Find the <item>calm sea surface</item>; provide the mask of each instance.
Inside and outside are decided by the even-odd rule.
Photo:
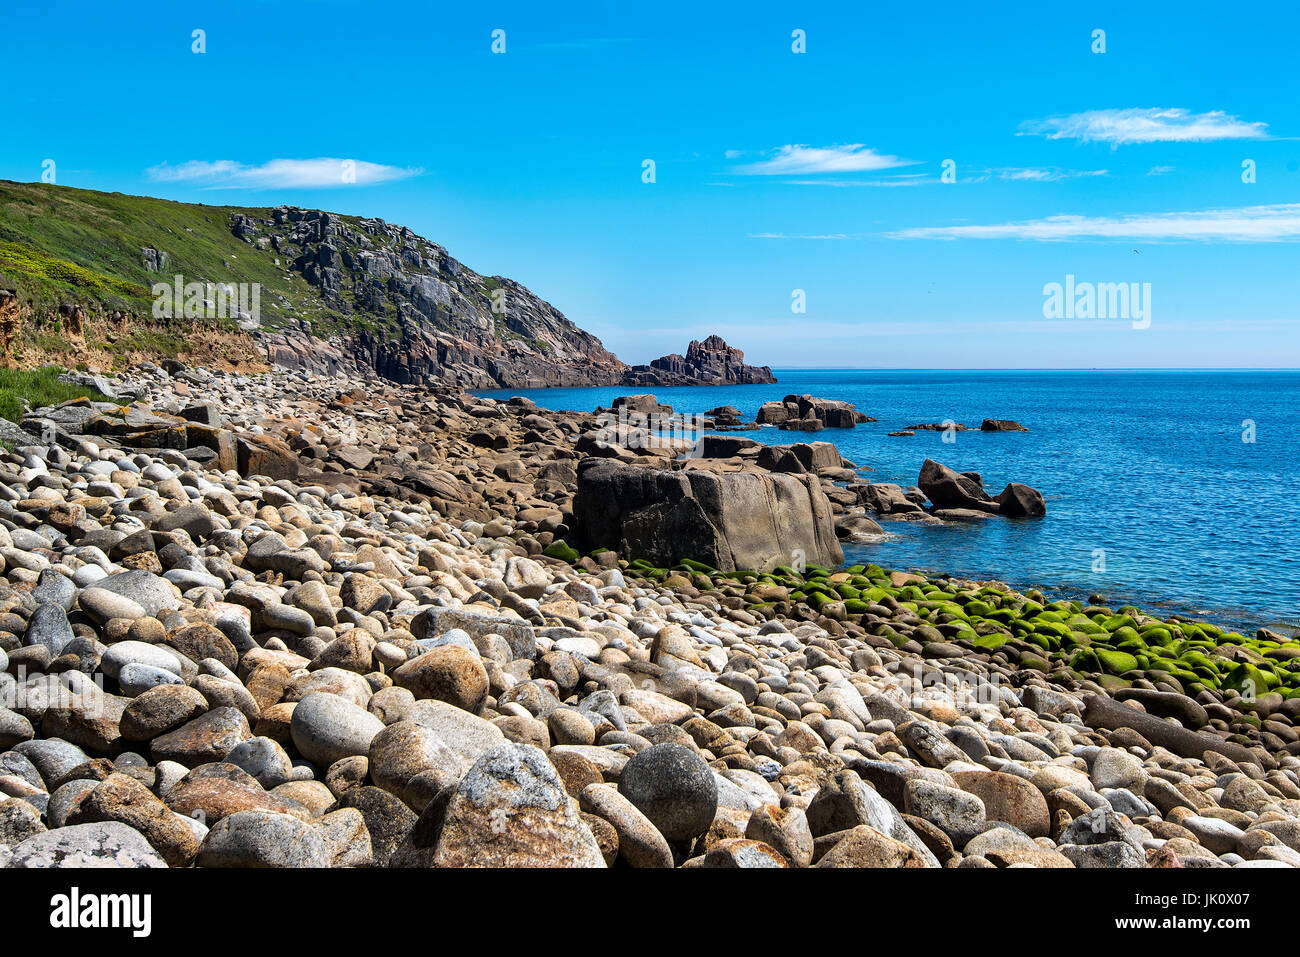
[[[777,385],[655,389],[657,397],[680,412],[697,414],[721,405],[735,405],[750,421],[761,403],[795,393],[849,401],[879,422],[807,435],[766,428],[740,434],[777,445],[803,439],[832,441],[853,464],[873,467],[870,480],[913,485],[927,455],[960,471],[978,471],[993,495],[1011,480],[1041,489],[1049,506],[1046,518],[929,526],[886,522],[889,538],[878,544],[846,547],[849,562],[874,560],[889,567],[1003,580],[1067,598],[1102,593],[1111,602],[1203,615],[1242,627],[1300,625],[1300,559],[1296,546],[1300,483],[1300,372],[1204,371],[900,371],[776,369]],[[627,387],[483,392],[499,399],[522,393],[545,408],[589,411],[631,391]],[[943,422],[946,418],[970,427],[946,444],[939,433],[918,432],[913,438],[886,435],[914,423]],[[1014,419],[1031,428],[1031,433],[984,434],[977,429],[984,417]]]

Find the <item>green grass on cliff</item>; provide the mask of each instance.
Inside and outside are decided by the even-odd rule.
[[[96,401],[106,401],[107,397],[95,390],[59,381],[57,376],[64,371],[52,365],[36,369],[0,369],[0,417],[13,422],[21,422],[25,405],[34,408],[56,404],[83,397]]]
[[[274,328],[296,318],[318,321],[332,319],[313,288],[298,274],[289,272],[284,255],[275,266],[276,252],[246,244],[231,233],[230,214],[238,212],[269,219],[270,209],[199,205],[45,184],[0,181],[0,285],[17,288],[39,316],[66,300],[99,307],[98,311],[121,310],[147,315],[154,299],[149,287],[182,274],[185,282],[260,283],[263,326]],[[160,273],[146,270],[142,250],[149,246],[167,253],[167,264]]]

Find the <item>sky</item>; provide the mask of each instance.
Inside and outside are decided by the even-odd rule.
[[[377,0],[234,0],[141,4],[95,0],[40,3],[6,3],[0,37],[0,88],[5,89],[0,178],[35,182],[52,159],[58,184],[220,205],[295,205],[384,218],[439,243],[477,272],[519,280],[629,362],[645,362],[714,332],[746,351],[747,361],[776,367],[1003,368],[1300,368],[1300,72],[1296,68],[1297,4],[1124,3],[874,4],[612,2],[447,4]],[[1071,301],[1104,283],[1099,310],[1052,308],[1053,284]],[[1118,283],[1132,298],[1125,316]]]

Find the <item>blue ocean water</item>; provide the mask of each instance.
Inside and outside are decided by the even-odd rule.
[[[742,434],[776,445],[804,439],[831,441],[874,481],[913,485],[926,456],[962,471],[978,471],[993,495],[1011,480],[1042,490],[1049,510],[1045,518],[931,526],[887,522],[888,539],[878,544],[846,547],[848,561],[876,561],[887,567],[997,579],[1066,598],[1102,594],[1114,606],[1127,602],[1172,613],[1195,614],[1244,628],[1263,625],[1290,631],[1300,623],[1300,580],[1295,546],[1300,487],[1300,371],[906,371],[777,369],[778,385],[653,389],[658,398],[683,413],[700,413],[721,405],[735,405],[750,421],[761,403],[795,393],[849,401],[878,421],[847,430],[829,429],[809,436],[766,428]],[[590,411],[631,390],[624,387],[483,392],[499,399],[522,393],[546,408]],[[969,426],[948,444],[934,431],[896,438],[886,434],[914,424],[949,420]],[[985,418],[1017,419],[1030,433],[980,433],[977,426]]]

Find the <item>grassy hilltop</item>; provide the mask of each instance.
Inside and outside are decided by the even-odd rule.
[[[593,337],[521,285],[505,277],[481,275],[454,259],[442,246],[383,220],[289,207],[209,206],[45,184],[0,181],[0,360],[26,366],[47,362],[107,369],[169,356],[248,371],[266,361],[269,347],[298,364],[308,363],[321,340],[334,340],[343,358],[352,358],[395,380],[452,379],[462,385],[488,387],[504,383],[615,382],[626,367]],[[260,287],[258,323],[228,315],[163,320],[152,317],[154,283],[171,283],[178,274],[184,284],[255,284]],[[20,317],[18,332],[7,328]]]
[[[273,329],[292,316],[317,320],[328,312],[304,277],[275,264],[275,256],[239,240],[231,232],[231,214],[265,217],[270,210],[200,205],[36,183],[0,182],[0,287],[16,290],[29,311],[19,358],[59,358],[67,352],[66,323],[58,314],[61,303],[77,304],[87,309],[86,352],[107,351],[124,357],[133,353],[173,355],[189,352],[202,345],[193,335],[193,320],[153,321],[151,284],[171,281],[176,274],[197,282],[248,282],[262,285],[263,323]],[[205,341],[208,348],[224,344],[232,359],[251,357],[257,352],[250,336],[240,334],[233,322],[218,322],[213,325],[222,342]],[[153,272],[146,267],[144,249],[160,249],[167,257],[163,268]],[[110,322],[115,312],[132,318]]]

